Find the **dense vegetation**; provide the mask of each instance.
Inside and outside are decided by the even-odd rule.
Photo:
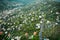
[[[59,36],[59,32],[58,31],[60,30],[56,30],[60,28],[59,25],[60,27],[60,7],[59,9],[60,5],[60,2],[50,1],[46,0],[48,1],[46,1],[39,3],[41,2],[36,3],[38,2],[28,5],[27,5],[20,9],[18,8],[9,14],[5,16],[0,18],[1,28],[5,31],[3,32],[7,32],[11,33],[11,36],[17,36],[18,34],[18,36],[22,35],[26,32],[27,32],[31,35],[34,31],[38,31],[39,33],[42,21],[40,20],[43,20],[44,21],[43,26],[44,24],[43,35],[43,36],[50,37],[54,38],[53,37],[56,38],[57,36],[56,37],[57,33]],[[6,6],[3,8],[4,9]],[[5,6],[5,3],[4,4]],[[2,10],[2,9],[1,8],[1,10]],[[52,36],[52,35],[53,35],[54,36]]]

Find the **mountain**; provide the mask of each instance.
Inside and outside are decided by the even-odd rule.
[[[0,0],[0,11],[6,10],[7,9],[11,9],[22,6],[22,7],[32,2],[32,0]]]

